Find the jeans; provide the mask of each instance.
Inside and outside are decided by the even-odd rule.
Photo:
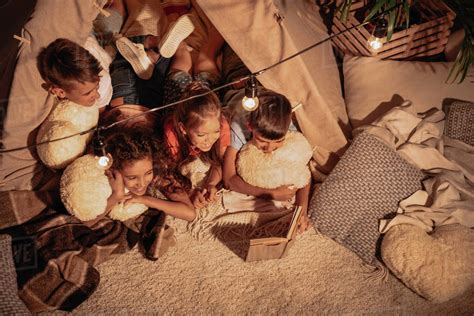
[[[152,108],[162,105],[163,99],[163,89],[167,73],[172,59],[161,57],[155,64],[152,76],[149,80],[142,80],[136,75],[131,65],[118,53],[115,58],[110,67],[110,72],[113,88],[113,94],[112,99],[122,97],[125,104],[137,104]],[[128,38],[135,43],[141,43],[145,40],[146,36],[136,36]]]

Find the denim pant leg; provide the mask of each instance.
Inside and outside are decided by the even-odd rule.
[[[112,98],[123,97],[125,104],[138,104],[152,108],[162,105],[163,99],[163,89],[165,80],[171,61],[171,59],[161,57],[155,65],[152,77],[148,80],[141,80],[135,73],[132,66],[119,54],[117,54],[111,66],[111,73],[113,88],[114,89]],[[146,37],[147,36],[135,36],[128,39],[135,43],[143,43]]]
[[[171,63],[171,59],[167,58],[161,57],[155,64],[154,70],[152,76],[149,80],[143,80],[137,77],[137,86],[140,104],[145,106],[151,108],[157,107],[163,105],[164,89],[166,75],[169,69]]]
[[[110,72],[113,90],[112,100],[117,98],[122,97],[124,104],[139,104],[139,96],[137,88],[137,82],[138,78],[135,73],[131,65],[119,54],[117,54],[110,67]]]

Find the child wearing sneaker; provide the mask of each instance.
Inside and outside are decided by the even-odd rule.
[[[211,89],[219,84],[220,76],[220,71],[218,68],[216,60],[224,43],[224,39],[213,25],[209,23],[208,33],[208,37],[201,47],[194,62],[190,51],[185,43],[181,43],[177,49],[170,66],[170,69],[166,78],[164,90],[164,102],[167,104],[178,101],[189,84],[195,80],[207,85]]]
[[[119,53],[114,60],[111,66],[111,70],[114,92],[111,103],[112,106],[117,106],[123,104],[139,104],[151,107],[161,103],[163,94],[161,87],[164,85],[164,81],[171,61],[169,58],[173,55],[182,41],[191,34],[194,29],[192,22],[187,15],[183,15],[171,24],[166,35],[160,41],[157,36],[149,35],[145,35],[129,37],[122,37],[116,40],[115,44]]]

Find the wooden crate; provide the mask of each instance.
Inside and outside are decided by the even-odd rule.
[[[418,24],[413,24],[407,29],[394,32],[390,41],[384,44],[375,56],[382,59],[410,59],[427,56],[431,56],[443,52],[446,44],[448,40],[455,17],[455,13],[442,1],[436,0],[418,0],[413,8],[420,17]],[[334,45],[338,48],[345,54],[350,54],[358,56],[374,56],[374,55],[368,48],[367,41],[371,34],[366,27],[362,26],[351,30],[332,39]],[[367,7],[366,6],[367,0],[355,0],[352,5],[351,10],[348,16],[347,22],[343,23],[339,18],[339,14],[334,15],[331,33],[338,33],[362,22],[363,18],[356,19],[356,16],[362,16]]]

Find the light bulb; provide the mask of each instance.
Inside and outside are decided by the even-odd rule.
[[[368,46],[371,52],[375,54],[379,52],[382,47],[384,43],[384,38],[380,38],[373,35],[368,39]]]
[[[242,104],[243,108],[247,111],[253,111],[257,109],[259,105],[259,101],[257,97],[250,97],[244,96],[244,97],[242,100]]]
[[[247,111],[253,111],[257,109],[259,105],[258,94],[258,90],[257,82],[255,76],[252,75],[249,79],[246,84],[245,91],[245,95],[242,100],[242,107]]]
[[[96,158],[98,158],[97,163],[99,168],[106,169],[110,168],[112,165],[113,161],[111,156],[109,154],[102,156]]]

